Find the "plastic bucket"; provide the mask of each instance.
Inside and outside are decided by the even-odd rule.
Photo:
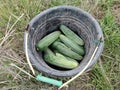
[[[101,37],[101,41],[102,41],[99,45],[98,49],[92,60],[92,61],[86,70],[87,71],[94,65],[99,58],[103,49],[104,46],[103,35],[102,31],[97,21],[88,13],[84,11],[79,8],[74,7],[70,6],[58,6],[51,8],[42,12],[33,18],[30,22],[27,27],[28,33],[28,39],[27,37],[28,43],[27,42],[28,48],[28,54],[30,61],[35,68],[39,71],[49,75],[50,76],[62,77],[66,77],[73,76],[80,72],[88,62],[93,53],[95,49],[96,45],[95,41],[97,40],[98,41]],[[72,70],[64,71],[58,70],[51,67],[43,60],[42,53],[36,51],[36,47],[35,46],[38,41],[43,37],[49,33],[50,33],[58,29],[60,24],[63,24],[67,26],[72,30],[73,30],[84,40],[85,44],[85,51],[86,53],[83,59],[80,63],[78,67]],[[25,37],[24,40],[26,39]],[[25,34],[26,36],[26,33]]]

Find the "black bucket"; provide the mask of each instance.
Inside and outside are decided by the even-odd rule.
[[[100,43],[97,51],[92,61],[86,70],[87,71],[94,65],[99,58],[104,46],[103,38],[103,34],[101,29],[97,21],[88,13],[78,8],[70,6],[57,6],[44,11],[39,14],[32,19],[28,25],[27,30],[29,30],[28,35],[28,44],[27,42],[28,48],[28,55],[31,62],[33,66],[34,67],[39,71],[49,75],[51,76],[62,77],[66,77],[73,76],[80,72],[87,64],[93,54],[94,51],[96,47],[95,41],[100,39],[101,37],[102,42]],[[38,41],[43,37],[49,33],[50,33],[58,29],[61,24],[63,24],[67,26],[72,30],[75,32],[84,40],[85,44],[85,55],[83,59],[80,63],[78,67],[72,70],[63,71],[55,69],[51,67],[43,60],[42,53],[37,51],[35,46]],[[26,39],[25,37],[24,40]],[[25,34],[26,36],[26,33]]]

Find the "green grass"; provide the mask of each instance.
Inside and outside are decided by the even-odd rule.
[[[118,0],[0,0],[0,90],[10,89],[13,90],[56,90],[56,87],[40,82],[38,82],[22,72],[18,69],[9,64],[13,63],[30,73],[32,73],[31,72],[28,65],[26,61],[25,55],[23,51],[23,38],[24,28],[33,17],[42,11],[51,7],[61,5],[70,5],[78,7],[90,13],[97,19],[101,26],[104,34],[105,45],[104,50],[101,56],[101,58],[98,62],[92,69],[93,70],[83,75],[69,85],[69,90],[119,90],[120,88],[120,21],[119,15],[120,11],[119,12],[120,8],[112,8],[115,7],[120,6],[120,1]],[[118,14],[114,12],[118,10]],[[69,79],[64,79],[64,81],[68,80]]]

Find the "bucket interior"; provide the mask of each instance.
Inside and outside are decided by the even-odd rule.
[[[84,48],[85,46],[85,54],[83,58],[84,61],[84,58],[88,57],[89,53],[90,52],[93,50],[90,50],[94,48],[94,44],[93,41],[94,41],[96,37],[95,36],[88,26],[87,26],[81,21],[76,20],[75,18],[67,17],[57,17],[53,18],[55,17],[51,18],[50,20],[46,20],[42,25],[38,25],[40,26],[38,27],[33,35],[34,39],[32,41],[33,47],[32,49],[34,50],[34,54],[39,58],[41,59],[38,59],[44,61],[43,57],[43,53],[37,51],[35,45],[36,47],[36,45],[41,39],[42,38],[51,33],[52,32],[57,31],[55,30],[60,30],[59,26],[61,25],[65,25],[75,32],[78,36],[82,38],[85,43]],[[59,68],[49,64],[45,62],[46,64],[47,65],[53,68],[53,69],[60,70],[67,70],[65,69]]]
[[[41,71],[45,72],[45,73],[57,76],[71,76],[77,73],[86,65],[93,53],[96,45],[94,42],[98,37],[99,33],[97,30],[97,28],[91,18],[90,18],[83,13],[79,11],[79,14],[76,10],[69,8],[64,9],[60,8],[57,8],[53,10],[49,10],[43,13],[38,17],[33,20],[32,23],[31,29],[29,33],[28,41],[28,45],[30,53],[29,56],[31,57],[31,61],[38,70]],[[43,58],[43,53],[37,51],[35,46],[38,42],[39,41],[45,36],[52,32],[57,31],[55,30],[60,30],[59,27],[61,24],[65,25],[75,32],[78,36],[82,38],[85,43],[84,48],[85,46],[85,54],[83,60],[82,60],[77,68],[71,70],[67,70],[63,71],[62,69],[57,67],[57,68],[50,65],[45,62]],[[35,62],[37,62],[36,66],[35,63]]]

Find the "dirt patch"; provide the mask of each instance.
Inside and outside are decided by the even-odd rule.
[[[86,74],[79,77],[77,79],[70,83],[68,88],[65,87],[60,90],[94,90],[95,88],[91,83],[90,85],[91,80],[88,74],[86,72]],[[53,89],[53,90],[57,90],[57,87],[56,87],[54,88]],[[89,83],[89,84],[88,85],[88,83]]]
[[[105,13],[102,9],[102,8],[98,6],[99,7],[95,7],[97,8],[93,11],[93,15],[96,19],[100,20],[105,14]]]
[[[116,2],[112,5],[111,10],[112,8],[112,13],[115,17],[115,23],[119,24],[120,26],[120,2]]]

